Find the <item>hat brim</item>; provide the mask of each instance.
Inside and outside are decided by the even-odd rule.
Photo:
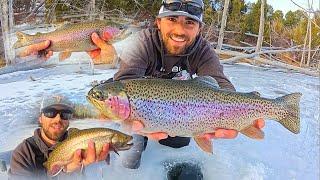
[[[203,23],[199,17],[192,15],[184,11],[176,11],[164,10],[164,11],[160,13],[157,17],[158,18],[160,18],[172,16],[185,16],[193,19],[197,21],[201,24],[203,24]]]
[[[64,104],[53,104],[51,105],[46,107],[41,110],[52,108],[59,110],[66,109],[64,110],[69,110],[73,112],[75,111],[74,108],[68,105]]]

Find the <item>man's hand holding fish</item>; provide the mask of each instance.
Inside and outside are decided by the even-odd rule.
[[[87,151],[82,151],[84,150],[78,149],[74,154],[72,160],[69,164],[67,164],[65,169],[63,170],[66,172],[73,172],[79,170],[80,170],[84,167],[89,165],[93,163],[105,160],[108,161],[107,157],[109,153],[109,144],[104,144],[104,145],[101,152],[100,151],[99,155],[96,155],[96,151],[95,144],[93,141],[89,141],[88,143],[88,147]]]

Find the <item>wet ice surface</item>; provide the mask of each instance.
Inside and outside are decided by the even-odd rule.
[[[303,93],[301,100],[301,132],[297,135],[293,134],[276,122],[267,120],[265,130],[265,139],[261,141],[250,139],[240,134],[235,140],[214,140],[214,154],[210,155],[203,152],[197,147],[194,141],[190,142],[190,146],[178,149],[174,149],[160,145],[155,142],[149,141],[147,149],[143,154],[141,165],[139,169],[133,170],[123,168],[113,152],[110,167],[103,163],[92,165],[86,169],[86,176],[91,179],[96,178],[108,179],[113,177],[120,180],[135,179],[146,179],[161,180],[165,178],[167,169],[177,162],[186,161],[197,163],[202,167],[205,179],[319,179],[319,93],[320,87],[319,78],[313,77],[278,69],[262,68],[244,65],[225,65],[225,72],[239,92],[259,91],[263,97],[274,98],[290,93],[297,92]],[[8,162],[10,158],[9,152],[15,148],[23,139],[32,135],[34,130],[37,126],[36,116],[39,111],[39,102],[44,94],[58,93],[70,97],[73,101],[86,103],[85,94],[91,88],[90,83],[94,80],[105,80],[113,76],[116,70],[95,70],[95,75],[89,75],[90,71],[79,67],[79,65],[69,66],[65,65],[61,67],[55,67],[44,69],[38,69],[22,72],[17,72],[0,76],[0,117],[1,121],[0,128],[0,157]],[[71,122],[70,127],[86,128],[93,127],[106,127],[117,128],[115,125],[90,120]],[[0,178],[6,178],[6,173],[0,173]],[[30,75],[34,81],[31,80]]]

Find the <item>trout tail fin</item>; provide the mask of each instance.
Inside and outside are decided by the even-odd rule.
[[[13,48],[18,48],[28,45],[28,42],[29,44],[32,38],[32,35],[24,34],[26,33],[21,32],[17,31],[19,32],[16,32],[16,37],[17,35],[18,40],[14,43]]]
[[[286,128],[290,131],[296,134],[298,134],[300,131],[300,109],[299,105],[300,99],[302,95],[301,93],[294,93],[287,95],[277,98],[276,97],[276,101],[282,105],[282,107],[284,107],[285,112],[284,114],[280,116],[279,122]]]

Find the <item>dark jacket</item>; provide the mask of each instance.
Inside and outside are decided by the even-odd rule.
[[[195,74],[199,76],[211,76],[216,80],[221,88],[228,89],[234,91],[235,88],[223,73],[223,68],[219,61],[218,57],[208,42],[200,36],[198,36],[193,44],[187,49],[185,54],[179,55],[170,55],[166,53],[159,30],[154,28],[152,29],[147,29],[143,30],[137,34],[135,39],[131,41],[127,47],[122,52],[120,56],[120,70],[114,75],[114,80],[130,79],[148,76],[159,78],[173,78],[181,75],[183,71],[189,72],[190,76]],[[138,168],[140,164],[140,159],[143,149],[146,145],[147,138],[144,138],[145,142],[133,143],[140,145],[137,147],[133,147],[124,153],[128,155],[123,161],[124,166],[128,168]],[[175,148],[179,148],[188,145],[191,139],[187,137],[169,137],[166,139],[158,141],[161,144]],[[144,139],[136,135],[136,141],[140,141]]]
[[[42,164],[48,159],[49,153],[55,148],[53,147],[49,148],[45,143],[40,136],[40,127],[34,131],[34,136],[30,137],[26,139],[15,148],[12,154],[10,164],[9,174],[9,179],[26,179],[30,178],[35,179],[46,179],[46,172],[45,168]],[[65,133],[61,140],[65,139],[67,137],[67,133]]]

